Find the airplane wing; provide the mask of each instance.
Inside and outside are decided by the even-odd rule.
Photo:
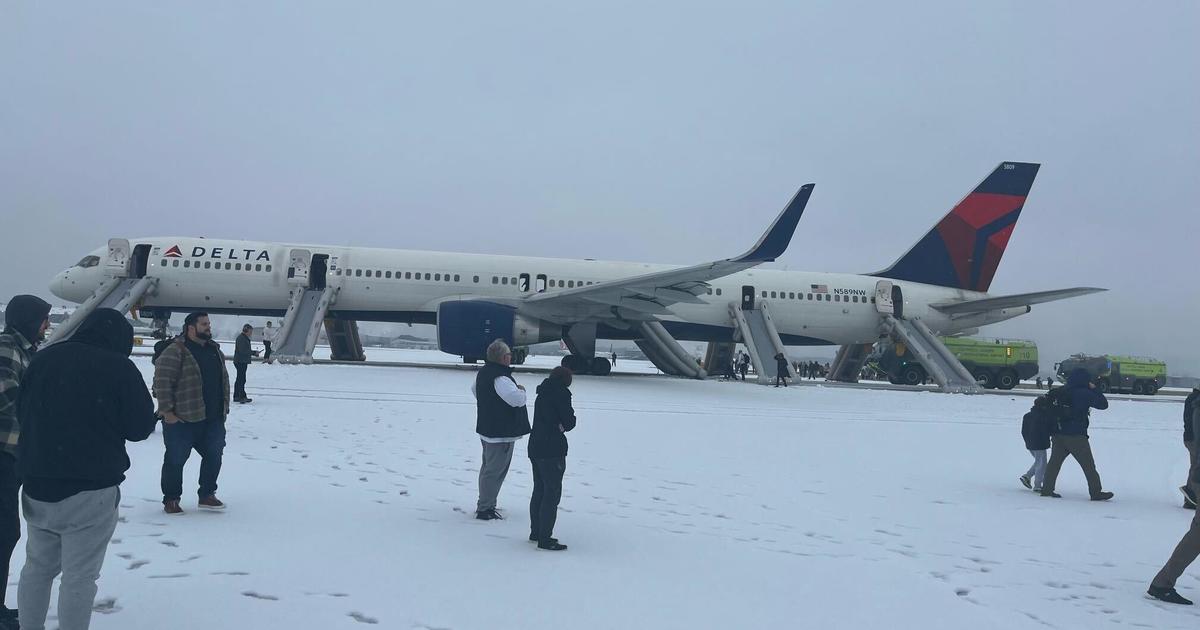
[[[534,294],[521,301],[522,308],[546,312],[555,311],[589,312],[594,316],[600,313],[607,313],[626,319],[653,319],[657,315],[669,314],[667,307],[676,303],[704,303],[698,297],[709,289],[708,282],[774,260],[784,252],[788,246],[815,185],[810,183],[800,188],[770,227],[750,250],[740,256],[677,269],[634,276],[573,289]]]
[[[1027,306],[1106,291],[1108,289],[1087,287],[1073,288],[984,298],[971,300],[940,303],[930,305],[935,309],[950,315],[970,314],[974,313]]]

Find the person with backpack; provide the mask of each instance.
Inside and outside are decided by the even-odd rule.
[[[1022,434],[1026,447],[1034,458],[1034,462],[1026,473],[1019,478],[1023,486],[1041,493],[1047,464],[1047,451],[1051,445],[1051,435],[1054,417],[1053,404],[1044,396],[1038,396],[1029,412],[1024,415],[1022,425]]]
[[[1108,402],[1105,396],[1097,391],[1087,371],[1081,368],[1072,371],[1068,377],[1066,386],[1059,388],[1046,395],[1053,402],[1058,416],[1056,425],[1052,430],[1053,436],[1051,453],[1041,491],[1043,497],[1062,498],[1055,491],[1056,480],[1062,465],[1068,456],[1073,456],[1081,467],[1087,480],[1090,497],[1092,501],[1107,501],[1114,496],[1112,492],[1104,491],[1095,465],[1088,434],[1090,409],[1104,410],[1108,408]]]

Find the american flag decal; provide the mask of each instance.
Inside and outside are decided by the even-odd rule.
[[[828,289],[827,285],[821,284],[811,284],[811,292],[819,294],[824,294],[828,293]]]

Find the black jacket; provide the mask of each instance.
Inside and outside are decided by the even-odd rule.
[[[99,309],[87,317],[70,340],[50,347],[36,354],[25,376],[18,409],[23,432],[18,449],[18,468],[30,497],[43,501],[59,501],[81,491],[101,489],[121,484],[130,465],[124,441],[142,441],[152,433],[155,426],[154,406],[140,371],[129,359],[133,344],[132,327],[119,312],[111,309]]]
[[[1054,434],[1087,436],[1090,422],[1090,409],[1106,410],[1109,405],[1105,396],[1089,386],[1090,379],[1086,370],[1077,369],[1068,376],[1067,386],[1056,389],[1046,396],[1069,407],[1064,418],[1060,419],[1058,427]]]
[[[250,339],[245,333],[241,333],[236,338],[235,343],[234,364],[248,364],[252,362],[253,353]]]
[[[576,427],[576,419],[571,400],[573,395],[564,383],[556,379],[547,378],[538,386],[533,425],[528,444],[528,456],[533,459],[564,457],[568,454],[568,444],[565,433]]]
[[[477,403],[477,421],[476,432],[480,435],[491,438],[510,438],[519,437],[529,434],[531,430],[527,407],[513,407],[503,400],[495,390],[495,379],[501,377],[512,379],[512,369],[497,363],[487,362],[477,374],[475,392]]]
[[[1050,449],[1051,443],[1051,437],[1054,427],[1056,417],[1051,405],[1045,398],[1039,397],[1035,402],[1034,407],[1023,417],[1022,428],[1022,435],[1027,449],[1033,451]]]
[[[1184,419],[1184,442],[1193,442],[1195,439],[1195,433],[1194,424],[1196,419],[1195,415],[1198,403],[1200,403],[1200,386],[1191,392],[1185,399],[1183,419]]]
[[[789,366],[787,360],[781,355],[776,357],[777,366],[777,370],[778,376],[786,377],[790,377]]]

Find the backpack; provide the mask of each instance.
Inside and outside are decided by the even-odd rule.
[[[1062,425],[1070,419],[1071,406],[1066,387],[1060,387],[1049,392],[1044,396],[1051,404],[1047,409],[1047,413],[1050,414],[1052,433],[1058,434],[1062,429]]]

